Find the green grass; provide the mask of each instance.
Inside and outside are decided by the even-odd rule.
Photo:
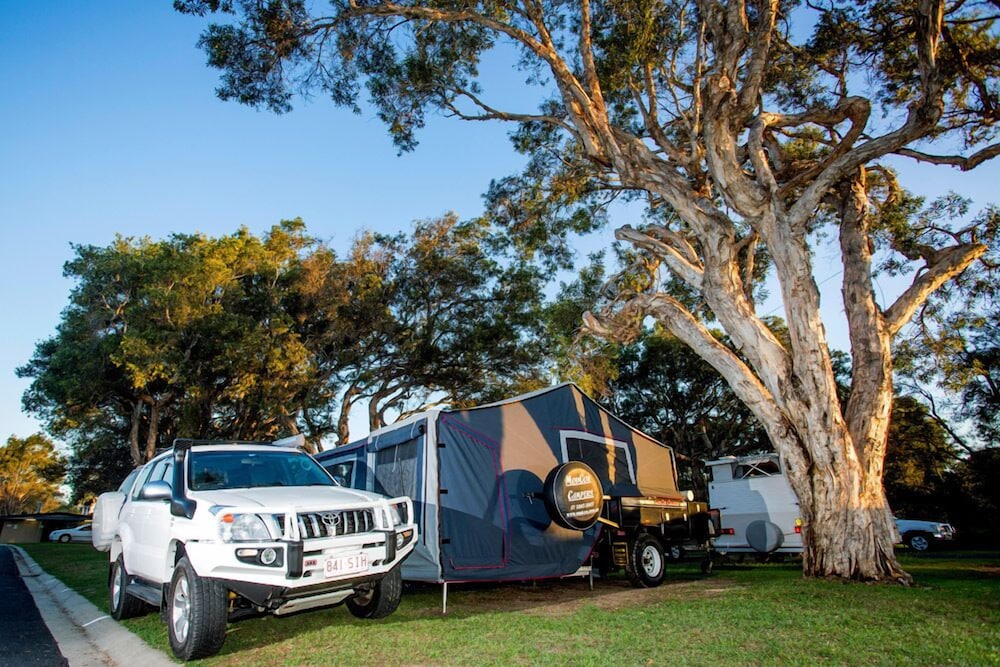
[[[1000,665],[1000,560],[998,554],[978,553],[955,556],[902,557],[903,564],[917,579],[914,588],[804,580],[796,564],[721,567],[710,577],[702,577],[693,563],[672,567],[666,583],[657,589],[634,590],[618,577],[598,582],[591,593],[583,582],[570,580],[536,585],[451,586],[448,615],[441,616],[439,587],[409,587],[398,612],[382,621],[356,621],[343,606],[284,618],[267,617],[232,623],[222,653],[202,664],[215,665],[417,664],[422,665],[750,665],[831,663],[835,664]],[[106,608],[107,557],[85,545],[38,544],[27,549],[41,566],[102,608]],[[150,644],[169,653],[165,628],[156,614],[126,622],[126,626]]]

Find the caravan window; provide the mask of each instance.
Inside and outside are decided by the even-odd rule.
[[[414,439],[400,444],[377,451],[375,459],[375,491],[391,497],[407,496],[414,500],[418,497],[417,488],[417,472],[418,440]]]
[[[781,469],[779,461],[773,457],[768,459],[744,462],[739,463],[736,467],[734,479],[742,479],[762,477],[769,477],[781,474]]]
[[[610,481],[611,485],[627,482],[635,483],[636,479],[634,465],[627,443],[602,436],[584,432],[572,431],[561,431],[563,461],[580,461],[593,468],[601,479]]]

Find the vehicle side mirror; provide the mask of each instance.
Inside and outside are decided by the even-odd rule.
[[[161,480],[147,482],[142,488],[138,496],[138,500],[170,500],[172,496],[172,487],[168,482]]]

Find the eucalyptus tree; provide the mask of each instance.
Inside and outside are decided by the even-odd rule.
[[[541,385],[543,349],[540,336],[544,276],[537,269],[519,258],[506,258],[491,246],[491,228],[482,220],[461,222],[453,214],[416,223],[412,234],[362,234],[344,264],[355,278],[349,281],[354,296],[341,312],[341,320],[353,323],[350,345],[338,347],[338,368],[332,378],[343,387],[340,409],[340,441],[348,439],[347,420],[353,406],[366,404],[370,429],[384,426],[388,419],[439,404],[464,407]]]
[[[0,446],[0,513],[6,515],[54,510],[59,504],[59,487],[65,475],[65,461],[56,450],[52,441],[42,434],[34,434],[25,438],[14,436],[8,438],[5,445]]]
[[[970,170],[999,154],[994,140],[998,110],[996,4],[982,0],[867,0],[800,4],[789,0],[403,0],[346,0],[309,4],[301,0],[175,0],[181,12],[227,14],[202,34],[210,65],[222,69],[220,97],[287,112],[295,93],[320,90],[339,104],[357,108],[362,84],[398,146],[410,149],[427,113],[440,111],[465,120],[516,122],[515,144],[531,156],[526,173],[494,184],[491,210],[510,221],[514,236],[529,246],[602,221],[602,204],[626,192],[640,196],[666,215],[616,232],[643,256],[642,270],[666,271],[702,300],[699,313],[650,280],[638,291],[629,280],[606,310],[587,319],[591,332],[612,336],[644,316],[653,317],[723,375],[783,455],[804,516],[805,573],[865,580],[910,580],[893,556],[893,529],[881,482],[891,393],[891,342],[933,291],[968,268],[986,251],[973,230],[943,240],[913,225],[895,226],[899,188],[884,160],[893,155]],[[847,405],[839,401],[820,308],[811,235],[830,224],[841,246],[844,305],[852,342],[852,392]],[[516,99],[493,99],[479,69],[484,55],[502,44],[519,50],[517,64],[548,98],[539,108],[520,108]],[[787,342],[777,339],[755,309],[751,276],[760,251],[771,257],[789,333]],[[872,250],[876,234],[916,270],[908,287],[892,303],[879,303],[872,281]],[[723,328],[741,357],[714,338],[702,312]]]

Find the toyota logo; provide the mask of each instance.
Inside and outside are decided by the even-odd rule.
[[[320,518],[324,525],[330,528],[334,528],[340,525],[341,518],[339,514],[329,513],[323,513]]]

